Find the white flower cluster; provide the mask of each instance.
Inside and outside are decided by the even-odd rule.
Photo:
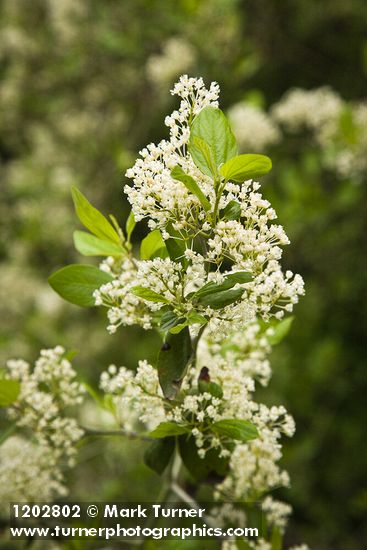
[[[288,474],[281,470],[277,464],[281,457],[281,447],[279,441],[283,434],[290,437],[294,434],[295,426],[292,417],[288,415],[284,407],[269,407],[254,401],[255,381],[251,373],[263,375],[262,361],[259,361],[259,355],[250,351],[257,346],[251,339],[258,329],[254,327],[245,334],[241,334],[243,339],[242,350],[234,343],[233,352],[226,341],[222,346],[215,344],[210,346],[204,338],[199,345],[197,364],[197,370],[208,365],[211,380],[219,384],[223,390],[222,407],[224,417],[249,420],[258,428],[259,437],[244,444],[237,444],[231,455],[229,475],[217,487],[217,496],[225,496],[224,500],[255,500],[263,495],[267,490],[280,486],[287,486],[289,482]],[[260,349],[260,355],[264,360],[265,350],[270,352],[270,345],[263,340]],[[193,378],[198,374],[190,373]],[[232,342],[237,342],[234,337]],[[235,359],[232,364],[231,358]]]
[[[100,386],[113,406],[117,423],[126,430],[152,430],[162,422],[173,422],[194,439],[199,457],[204,458],[213,448],[229,464],[228,473],[215,488],[215,495],[228,501],[261,499],[272,488],[289,485],[289,477],[278,464],[281,454],[281,435],[292,436],[295,429],[294,422],[282,406],[269,407],[254,400],[255,381],[265,385],[270,377],[269,361],[271,328],[264,328],[264,323],[271,318],[280,320],[286,312],[291,312],[304,290],[302,278],[289,271],[283,273],[280,263],[282,247],[290,242],[282,227],[275,223],[276,214],[269,202],[262,197],[258,182],[248,181],[238,184],[224,181],[222,193],[218,196],[212,180],[201,173],[192,160],[187,147],[192,119],[207,105],[217,107],[219,88],[214,82],[207,91],[202,80],[183,76],[172,91],[181,97],[181,107],[165,120],[170,132],[170,139],[146,148],[127,175],[134,183],[125,187],[136,221],[147,218],[150,229],[159,229],[162,237],[161,251],[172,236],[179,239],[181,256],[174,260],[164,254],[149,260],[137,260],[130,256],[119,264],[109,258],[100,266],[115,278],[95,292],[96,304],[108,307],[109,331],[114,332],[119,325],[139,324],[147,329],[157,325],[164,312],[189,321],[191,336],[197,335],[201,324],[205,329],[198,344],[196,360],[190,367],[174,400],[166,400],[160,387],[157,370],[145,361],[140,362],[135,375],[123,366],[119,370],[113,365],[101,375]],[[250,274],[249,282],[237,282],[232,288],[238,298],[222,305],[194,298],[206,284],[221,285],[243,271]],[[223,435],[213,425],[222,420],[239,420],[251,422],[257,429],[258,437],[245,443]],[[180,182],[171,176],[171,171],[177,164],[195,180],[211,205],[211,209],[204,209],[201,201]],[[283,527],[288,507],[266,500],[264,509],[271,523]],[[238,215],[228,218],[217,214],[235,203]],[[196,246],[199,239],[205,246]]]
[[[209,433],[204,435],[203,426],[215,422],[224,418],[223,413],[224,408],[222,400],[206,392],[194,395],[183,391],[181,402],[172,404],[165,400],[159,386],[157,371],[145,361],[140,361],[136,375],[124,367],[116,368],[113,364],[101,376],[101,389],[111,396],[117,422],[127,431],[133,431],[141,422],[145,429],[152,430],[162,422],[174,422],[190,429],[199,450],[199,456],[203,457],[210,448],[221,447],[222,455],[226,456],[228,452],[218,438]]]
[[[268,113],[260,108],[241,102],[232,106],[228,112],[235,134],[242,149],[246,152],[254,150],[265,151],[271,146],[285,141],[287,132],[294,134],[299,134],[306,130],[310,133],[311,142],[321,151],[321,161],[325,167],[334,171],[340,177],[354,177],[358,180],[367,169],[367,108],[365,102],[348,103],[329,87],[324,86],[313,90],[307,90],[296,88],[287,92],[281,100],[274,104]]]
[[[274,106],[271,112],[273,119],[292,132],[298,132],[304,128],[309,129],[315,142],[320,148],[323,154],[323,161],[326,167],[335,170],[340,177],[360,176],[367,170],[367,132],[366,128],[367,116],[367,109],[365,103],[348,104],[336,93],[327,86],[313,90],[294,89],[288,92],[282,100]]]
[[[67,492],[63,482],[63,478],[54,453],[50,448],[43,445],[38,445],[20,436],[10,436],[0,447],[0,513],[8,514],[8,502],[21,501],[50,501],[56,496],[65,496]]]
[[[147,329],[151,328],[151,314],[148,303],[141,300],[131,292],[131,289],[139,283],[137,262],[127,257],[119,267],[119,271],[117,274],[115,262],[113,258],[108,258],[100,266],[101,269],[115,276],[113,281],[104,285],[94,292],[95,301],[96,305],[102,305],[108,308],[108,314],[109,324],[107,328],[110,333],[115,333],[119,325],[128,325],[140,324],[143,328]]]
[[[291,506],[282,502],[275,500],[270,496],[267,496],[262,502],[262,509],[266,514],[268,524],[277,526],[280,530],[284,531],[288,518],[292,511]]]
[[[47,14],[53,29],[64,44],[68,44],[75,39],[78,35],[77,29],[81,19],[85,14],[85,6],[81,0],[63,0],[63,2],[59,2],[58,0],[47,0],[45,4],[48,13]]]
[[[111,365],[107,370],[101,374],[100,387],[111,399],[117,423],[128,432],[133,431],[137,426],[140,421],[147,429],[151,430],[155,428],[160,422],[165,420],[165,416],[163,395],[160,389],[158,380],[157,371],[145,361],[140,361],[135,375],[129,370],[124,367],[117,368],[115,365]]]
[[[191,44],[181,37],[171,37],[164,43],[160,54],[152,54],[148,59],[146,65],[146,70],[148,78],[154,85],[160,88],[171,85],[174,80],[181,74],[190,69],[194,63],[196,58],[195,51]]]
[[[237,138],[240,147],[247,152],[263,152],[269,147],[280,142],[281,134],[276,123],[272,121],[270,117],[261,109],[245,102],[240,102],[232,106],[228,111],[228,115],[234,132]]]
[[[252,379],[264,386],[268,383],[271,376],[271,369],[269,360],[269,356],[271,352],[271,347],[269,343],[269,338],[273,333],[273,329],[269,327],[266,331],[262,331],[258,322],[252,322],[239,332],[231,332],[228,337],[220,342],[211,340],[207,337],[204,344],[201,340],[199,344],[200,360],[201,365],[211,365],[211,371],[213,356],[215,359],[217,376],[221,377],[221,371],[224,370],[223,378],[226,378],[225,371],[231,366],[231,370],[235,371],[239,376]]]
[[[283,99],[272,108],[272,117],[278,122],[286,126],[288,130],[295,132],[303,127],[313,130],[321,131],[325,125],[332,123],[339,117],[343,106],[342,100],[338,94],[328,87],[323,87],[313,90],[293,89],[288,92]]]
[[[83,434],[75,419],[66,414],[67,408],[80,404],[83,399],[83,388],[76,380],[76,375],[70,363],[65,357],[65,351],[60,345],[53,349],[42,350],[39,358],[32,369],[29,363],[22,360],[8,360],[6,368],[7,378],[18,381],[20,385],[20,391],[16,400],[7,410],[9,418],[14,421],[18,427],[31,432],[35,443],[29,444],[25,441],[17,439],[15,445],[22,445],[30,451],[34,450],[35,456],[29,457],[29,461],[34,461],[33,472],[38,463],[39,477],[48,476],[56,482],[50,485],[50,491],[60,495],[64,493],[62,485],[62,465],[73,466],[76,449],[76,444]],[[47,468],[43,460],[37,461],[37,457],[42,454],[47,457],[48,463]],[[38,496],[35,492],[34,499]]]
[[[281,435],[292,436],[295,429],[294,422],[283,407],[269,407],[254,400],[255,378],[260,378],[265,382],[270,375],[266,357],[271,349],[265,334],[261,337],[258,325],[253,325],[244,333],[230,340],[221,345],[217,343],[210,344],[206,338],[200,340],[196,367],[191,369],[184,381],[179,397],[172,403],[164,399],[159,385],[157,371],[145,361],[140,362],[136,375],[124,367],[111,366],[101,377],[101,387],[106,394],[111,396],[118,424],[128,431],[137,429],[142,424],[146,430],[152,430],[162,422],[174,422],[187,428],[195,439],[199,456],[204,457],[210,449],[217,448],[223,458],[230,456],[230,467],[228,475],[216,488],[216,496],[225,500],[257,500],[270,489],[289,484],[288,474],[279,467],[278,462],[282,456],[280,441]],[[219,437],[210,430],[210,424],[225,419],[238,419],[251,421],[258,429],[259,437],[245,444],[237,443],[234,449],[229,450],[227,440]],[[198,379],[202,368],[209,366],[210,380],[221,387],[223,395],[215,397],[206,391],[193,393],[193,389],[198,387]],[[281,510],[269,505],[264,511],[274,523],[275,514]],[[257,341],[260,347],[256,353]],[[281,523],[279,517],[277,525]]]
[[[179,109],[166,118],[165,124],[170,128],[170,141],[162,140],[158,145],[150,144],[140,152],[141,158],[136,161],[135,165],[126,172],[127,177],[133,179],[134,186],[126,185],[125,190],[137,221],[149,217],[149,226],[153,229],[157,227],[164,229],[169,222],[173,222],[176,229],[185,229],[190,227],[190,223],[195,223],[198,215],[205,222],[205,212],[201,212],[200,204],[196,196],[190,193],[183,184],[171,177],[171,169],[178,165],[197,180],[204,193],[214,197],[211,180],[200,172],[186,152],[186,147],[189,137],[189,125],[193,117],[205,107],[210,105],[214,107],[218,106],[219,87],[216,83],[212,83],[209,90],[206,89],[202,80],[183,76],[173,88],[172,94],[181,96],[181,103]]]
[[[109,331],[114,332],[119,325],[139,324],[147,329],[154,325],[155,313],[168,304],[178,316],[186,317],[194,310],[209,321],[209,330],[221,337],[231,328],[242,329],[257,316],[282,318],[285,312],[291,312],[299,296],[303,294],[303,282],[301,277],[290,272],[283,273],[280,264],[282,247],[290,242],[282,227],[274,222],[276,214],[269,202],[262,197],[259,183],[246,181],[241,186],[227,181],[218,206],[221,211],[235,200],[240,210],[241,220],[220,220],[213,224],[213,212],[206,212],[198,198],[179,181],[172,178],[171,169],[178,164],[195,179],[214,209],[215,193],[213,182],[195,166],[186,148],[192,118],[207,105],[217,106],[219,88],[215,82],[206,90],[202,80],[183,76],[172,91],[182,98],[180,108],[165,120],[170,129],[170,140],[150,145],[141,152],[142,158],[137,160],[133,168],[127,171],[127,176],[134,180],[134,184],[124,187],[137,221],[147,216],[150,229],[160,228],[164,240],[170,237],[169,231],[173,228],[181,241],[187,266],[183,269],[180,263],[164,258],[139,261],[129,258],[116,271],[108,258],[100,268],[113,272],[116,279],[102,287],[95,293],[96,304],[109,307]],[[191,303],[190,294],[208,282],[223,282],[225,275],[237,271],[249,271],[254,279],[243,287],[242,298],[219,312],[210,307]],[[143,287],[161,296],[156,302],[137,297],[132,291],[133,286]],[[203,254],[193,250],[195,239],[198,235],[207,241],[207,250]]]

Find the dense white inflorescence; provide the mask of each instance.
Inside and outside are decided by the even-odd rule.
[[[164,240],[169,238],[170,227],[176,231],[184,243],[186,249],[184,253],[188,266],[184,271],[180,264],[167,258],[158,258],[147,260],[126,259],[120,269],[115,269],[108,258],[100,267],[115,274],[115,279],[95,292],[96,305],[108,306],[109,331],[114,333],[119,325],[139,324],[146,329],[152,328],[155,313],[169,303],[179,315],[187,316],[194,307],[188,296],[192,291],[210,281],[221,282],[225,274],[243,270],[250,272],[254,280],[245,285],[242,299],[219,312],[209,307],[196,306],[196,312],[209,318],[208,330],[222,338],[229,329],[242,330],[258,316],[267,319],[273,316],[281,320],[285,312],[291,312],[303,290],[303,282],[301,277],[290,272],[284,274],[280,265],[282,247],[290,242],[282,227],[274,222],[276,214],[269,202],[262,197],[259,183],[248,181],[240,185],[227,182],[219,202],[219,209],[223,210],[231,201],[236,201],[241,211],[241,220],[218,220],[213,224],[213,211],[206,211],[196,196],[188,191],[184,184],[171,176],[171,170],[177,165],[194,178],[214,208],[215,196],[213,181],[195,166],[187,147],[192,119],[206,106],[218,106],[219,87],[213,82],[207,91],[201,79],[182,77],[171,93],[181,96],[180,108],[165,120],[170,129],[170,139],[157,145],[151,144],[141,151],[141,157],[127,172],[127,176],[133,179],[133,185],[124,186],[137,221],[146,218],[151,229],[160,229]],[[167,302],[151,302],[138,297],[130,291],[135,286],[141,286],[163,296]],[[193,250],[193,241],[199,234],[207,241],[207,249],[203,254]],[[232,266],[226,270],[222,268],[229,262]]]
[[[365,102],[349,103],[345,101],[334,91],[330,88],[325,86],[314,90],[292,89],[270,110],[270,117],[274,123],[279,124],[281,130],[285,129],[293,134],[308,130],[313,143],[320,151],[322,164],[327,168],[334,171],[340,178],[348,178],[353,177],[358,181],[367,168],[367,111]]]
[[[269,147],[279,142],[281,137],[281,133],[276,123],[261,109],[245,102],[241,102],[234,105],[229,109],[228,114],[234,132],[237,138],[240,148],[247,152],[263,152]]]
[[[199,170],[191,157],[188,146],[191,122],[207,106],[218,107],[219,86],[214,82],[207,90],[202,80],[182,76],[171,92],[181,98],[179,109],[166,118],[170,139],[146,147],[127,175],[134,182],[124,187],[136,221],[146,219],[150,230],[155,231],[162,253],[149,259],[136,259],[127,246],[124,257],[105,259],[100,268],[111,274],[114,279],[94,292],[95,304],[108,308],[109,332],[115,332],[120,325],[139,325],[146,329],[160,327],[162,334],[162,312],[185,322],[190,334],[194,351],[188,362],[176,396],[169,400],[162,392],[157,369],[146,361],[140,361],[136,373],[124,367],[111,366],[101,375],[100,386],[122,432],[149,432],[164,422],[172,423],[192,441],[194,452],[203,460],[212,452],[225,466],[225,472],[214,488],[214,498],[229,502],[263,500],[263,510],[269,525],[283,530],[291,507],[266,496],[271,489],[289,485],[289,476],[278,464],[282,456],[281,437],[294,435],[295,427],[293,419],[282,406],[268,406],[255,400],[256,383],[267,385],[271,374],[269,358],[274,331],[286,313],[291,312],[304,290],[301,276],[281,269],[282,247],[290,242],[281,225],[275,223],[276,213],[260,192],[260,183],[250,180],[238,184],[223,179],[219,185]],[[76,443],[83,434],[76,421],[66,414],[66,408],[82,403],[82,389],[62,348],[43,350],[33,369],[24,361],[8,361],[7,377],[20,382],[20,394],[7,412],[19,427],[32,430],[35,443],[11,438],[0,456],[0,480],[11,468],[8,458],[16,447],[28,446],[29,470],[36,471],[36,462],[40,452],[47,456],[50,467],[42,473],[49,482],[49,498],[63,494],[62,462],[73,464]],[[224,286],[230,282],[231,300],[217,302],[198,298],[201,288]],[[194,179],[210,207],[205,208],[201,199],[180,181],[172,177],[171,170],[177,166]],[[214,423],[229,421],[253,431],[249,436],[239,435],[237,439]],[[180,243],[180,255],[169,256],[168,242],[174,240]],[[250,547],[261,550],[270,548],[265,540],[260,539]],[[233,204],[237,214],[223,215]]]
[[[6,377],[20,382],[20,391],[16,400],[7,410],[7,414],[17,427],[32,433],[33,443],[18,437],[7,440],[7,445],[0,446],[0,460],[2,471],[6,472],[12,467],[8,459],[17,448],[20,456],[27,456],[23,467],[17,470],[17,475],[9,475],[8,482],[0,485],[8,494],[13,483],[15,483],[14,494],[19,494],[23,482],[27,500],[43,500],[38,496],[45,495],[44,501],[67,493],[63,483],[63,468],[73,466],[75,461],[76,445],[83,433],[76,420],[67,414],[67,409],[83,402],[83,388],[76,380],[76,374],[65,355],[65,351],[60,345],[53,349],[42,350],[39,358],[35,363],[34,368],[28,363],[22,360],[8,360],[6,367]],[[42,491],[38,489],[38,480],[48,481]],[[34,478],[33,484],[25,484],[31,471]],[[24,496],[18,500],[25,500]]]
[[[163,45],[161,54],[152,54],[148,59],[146,65],[146,71],[148,78],[156,87],[161,88],[165,86],[170,86],[177,77],[184,72],[190,69],[196,60],[196,53],[192,45],[182,37],[170,37]]]
[[[174,166],[179,165],[189,174],[195,178],[204,192],[214,198],[214,192],[211,179],[201,173],[195,165],[187,151],[187,144],[190,133],[190,123],[195,115],[207,106],[218,107],[219,86],[213,82],[208,91],[205,87],[202,79],[181,77],[180,82],[173,87],[172,94],[181,96],[180,108],[167,117],[165,121],[170,130],[170,139],[161,141],[158,145],[151,143],[139,153],[143,157],[138,159],[133,167],[127,171],[126,176],[133,179],[133,186],[126,185],[125,190],[137,221],[147,217],[150,228],[165,228],[170,221],[176,229],[185,229],[190,222],[195,223],[198,215],[204,224],[206,218],[200,208],[200,204],[196,196],[190,193],[182,183],[172,178],[170,172]]]
[[[117,424],[127,431],[152,430],[163,422],[173,422],[183,427],[193,437],[199,457],[203,458],[214,448],[229,464],[228,473],[215,488],[215,496],[226,501],[261,499],[270,489],[289,484],[288,474],[277,464],[282,456],[280,440],[283,435],[292,436],[295,428],[293,420],[282,406],[269,407],[256,401],[254,397],[256,382],[266,386],[271,374],[269,362],[271,327],[269,320],[280,321],[286,312],[291,312],[304,290],[302,277],[281,269],[282,247],[288,244],[289,240],[282,227],[275,223],[276,213],[260,192],[260,184],[250,180],[240,184],[226,182],[216,207],[216,192],[211,178],[203,174],[194,163],[188,149],[191,122],[205,106],[217,107],[219,90],[216,82],[206,89],[202,80],[183,76],[171,92],[181,97],[180,108],[165,119],[170,131],[169,140],[147,146],[127,175],[134,183],[124,186],[136,220],[147,219],[149,228],[160,231],[163,245],[172,233],[183,242],[183,264],[168,257],[138,260],[131,255],[119,263],[110,257],[100,266],[115,278],[95,292],[96,304],[108,307],[109,331],[114,333],[119,325],[139,324],[146,329],[154,327],[161,310],[167,307],[180,318],[189,319],[192,313],[200,318],[190,325],[191,336],[197,336],[201,319],[205,320],[205,331],[199,342],[195,364],[191,366],[182,383],[181,390],[172,402],[165,398],[160,387],[157,370],[145,361],[140,361],[136,374],[125,368],[112,365],[101,376],[100,386],[112,403]],[[192,301],[192,294],[210,282],[223,283],[228,275],[247,271],[251,276],[249,282],[234,285],[243,291],[238,300],[218,308]],[[258,429],[258,437],[245,443],[230,441],[210,428],[213,423],[226,419],[247,420]],[[211,209],[204,209],[200,200],[181,182],[172,177],[171,170],[178,165],[196,181],[211,205]],[[283,528],[289,507],[268,498],[263,505],[270,524]],[[219,389],[217,394],[199,390],[198,381],[204,370]],[[240,213],[234,220],[218,216],[229,204],[235,202]],[[134,293],[134,287],[142,288],[161,298],[148,300]],[[201,250],[193,245],[197,236],[207,243]],[[273,141],[277,134],[273,128]]]
[[[325,124],[327,125],[334,121],[341,113],[343,106],[342,100],[338,94],[328,87],[323,87],[313,90],[294,89],[289,91],[281,101],[272,108],[272,115],[275,120],[284,125],[291,131],[296,131],[303,127],[316,130],[321,130]]]
[[[183,382],[181,396],[172,403],[165,399],[160,388],[156,369],[144,361],[140,361],[136,375],[124,367],[117,369],[113,364],[101,377],[101,389],[112,398],[117,423],[127,431],[134,431],[139,429],[152,430],[162,422],[172,421],[188,428],[195,440],[199,456],[204,457],[210,449],[218,449],[222,458],[230,458],[229,474],[215,488],[215,498],[231,501],[255,500],[260,498],[270,489],[290,484],[288,474],[279,467],[278,463],[282,455],[280,441],[281,435],[292,436],[295,430],[294,421],[283,407],[268,407],[255,401],[254,396],[256,378],[265,384],[271,374],[267,357],[271,349],[266,334],[259,335],[260,327],[256,324],[249,327],[244,334],[232,335],[231,339],[221,344],[210,342],[206,337],[200,340],[196,367],[192,368]],[[236,444],[235,448],[230,450],[227,441],[210,431],[210,424],[228,418],[250,420],[259,430],[259,437],[245,444]],[[193,394],[191,390],[196,387],[200,371],[209,364],[210,379],[221,387],[223,394],[217,398],[207,392]],[[286,508],[282,503],[272,506],[267,499],[268,506],[263,510],[271,522],[283,528]]]
[[[291,89],[277,102],[267,112],[260,107],[256,107],[243,101],[234,105],[229,109],[228,114],[241,149],[245,152],[250,152],[254,150],[265,152],[272,146],[276,145],[283,146],[291,136],[307,134],[308,144],[319,152],[321,165],[332,171],[340,178],[351,178],[355,181],[360,181],[367,168],[367,110],[365,101],[357,102],[347,102],[328,86],[324,86],[316,89],[306,90],[299,88]]]
[[[26,501],[50,501],[57,497],[65,496],[67,492],[57,459],[52,449],[43,445],[38,445],[29,440],[19,436],[10,436],[0,447],[0,513],[8,514],[9,502]]]

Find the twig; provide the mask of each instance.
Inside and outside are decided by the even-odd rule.
[[[197,502],[183,489],[176,483],[172,483],[171,485],[171,489],[173,493],[175,493],[178,498],[183,502],[190,505],[191,507],[192,508],[198,511],[201,509]],[[212,527],[216,527],[216,526],[212,519],[206,516],[203,516],[203,521],[204,519],[205,523]]]
[[[84,432],[84,437],[93,436],[121,436],[126,437],[129,439],[136,439],[144,441],[154,441],[154,439],[149,437],[150,436],[145,436],[136,432],[132,432],[121,429],[117,430],[102,430],[84,427],[85,426],[79,426]]]

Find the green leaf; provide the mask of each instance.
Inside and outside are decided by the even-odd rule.
[[[339,125],[342,137],[345,139],[348,145],[355,145],[358,141],[360,130],[355,122],[353,110],[350,106],[344,108],[340,114]]]
[[[209,145],[201,138],[197,136],[190,137],[189,148],[190,153],[196,166],[200,169],[202,173],[212,178],[216,178],[218,174],[217,166],[211,149]]]
[[[164,312],[160,320],[160,329],[164,332],[168,331],[169,330],[180,322],[180,320],[175,313],[171,310]]]
[[[200,393],[205,393],[205,392],[209,393],[215,397],[222,398],[223,396],[223,392],[221,386],[214,382],[208,382],[204,380],[199,380],[198,383],[198,388]]]
[[[79,351],[78,349],[70,349],[64,353],[63,358],[64,358],[71,362],[74,358],[78,355]]]
[[[225,276],[225,280],[221,283],[210,282],[206,284],[193,294],[193,298],[200,298],[221,292],[230,289],[238,283],[242,284],[250,282],[252,279],[252,275],[248,272],[235,272],[229,274]]]
[[[249,282],[253,279],[251,273],[243,271],[238,271],[240,272],[235,272],[231,273],[228,275],[226,275],[226,281],[229,281],[234,284],[240,283],[238,284],[244,284]]]
[[[188,323],[189,325],[198,324],[203,325],[207,324],[208,320],[202,315],[199,314],[195,312],[191,312],[188,316]]]
[[[133,211],[131,209],[131,211],[126,222],[125,229],[127,237],[128,242],[130,242],[131,236],[133,232],[136,225],[136,223]]]
[[[211,473],[215,473],[219,475],[225,475],[227,471],[229,459],[227,458],[219,457],[219,449],[210,449],[206,454],[204,458],[200,458],[198,454],[198,449],[195,442],[195,437],[183,435],[178,438],[180,456],[185,466],[195,480],[200,481],[206,479]]]
[[[240,219],[241,215],[241,208],[240,204],[236,201],[232,199],[220,213],[220,217],[225,220],[236,220]]]
[[[186,326],[179,334],[172,334],[168,333],[166,340],[159,353],[157,364],[159,380],[164,396],[169,399],[173,399],[176,395],[179,389],[189,361],[191,357],[192,348],[189,330]]]
[[[206,297],[228,289],[233,287],[235,283],[230,281],[225,281],[222,283],[216,283],[211,281],[207,283],[193,294],[193,299],[198,299]]]
[[[175,437],[168,437],[163,439],[155,441],[147,448],[144,454],[144,461],[147,466],[160,475],[162,474],[168,465],[173,455],[175,447]]]
[[[104,215],[99,212],[96,208],[92,206],[85,196],[75,187],[72,187],[72,196],[77,216],[83,225],[92,233],[101,239],[111,241],[119,245],[121,241],[120,236]]]
[[[182,331],[185,327],[187,327],[189,323],[188,322],[185,318],[181,318],[179,323],[174,326],[175,327],[170,328],[169,332],[172,334],[177,334]]]
[[[117,245],[117,244],[111,241],[104,240],[89,233],[82,231],[75,231],[73,235],[75,248],[82,254],[85,256],[120,256],[124,254],[124,250],[121,245]]]
[[[228,274],[222,283],[209,282],[193,294],[191,297],[193,301],[203,306],[209,306],[215,309],[218,309],[226,306],[241,298],[244,291],[243,287],[231,290],[237,283],[241,284],[248,283],[252,278],[251,274],[247,272],[236,272]]]
[[[208,211],[212,208],[209,201],[199,187],[196,181],[190,176],[185,173],[180,166],[175,166],[171,172],[171,176],[175,179],[182,182],[189,191],[197,197],[205,210]]]
[[[20,384],[18,381],[10,379],[0,379],[0,407],[6,407],[10,406],[14,402],[15,402],[19,394],[20,390]]]
[[[227,119],[222,111],[213,107],[209,106],[200,111],[193,121],[190,130],[189,149],[195,163],[206,175],[212,176],[216,177],[217,168],[237,154],[237,146],[235,137],[231,129]],[[203,140],[208,147],[209,156],[200,140]],[[215,169],[212,166],[214,161]]]
[[[0,433],[0,445],[1,445],[17,430],[17,425],[15,421],[14,423],[13,423],[5,429],[3,429]]]
[[[169,258],[173,261],[180,262],[185,265],[186,260],[184,256],[185,249],[185,245],[183,241],[172,237],[166,240],[166,247],[168,251]]]
[[[159,230],[153,230],[142,240],[140,250],[140,258],[143,260],[147,260],[152,259],[156,257],[164,258],[168,257],[168,252],[166,248],[166,245]]]
[[[267,336],[269,344],[273,346],[278,344],[286,337],[290,330],[294,320],[294,316],[290,316],[278,322],[271,327],[274,331],[272,335]]]
[[[205,317],[194,312],[190,313],[187,319],[184,317],[179,317],[171,310],[166,312],[162,315],[160,325],[160,329],[164,332],[168,331],[173,334],[178,334],[186,326],[194,324],[200,324],[202,325],[207,323],[207,319]]]
[[[185,243],[182,236],[179,231],[173,228],[172,224],[168,224],[166,229],[171,237],[165,241],[166,247],[168,251],[169,256],[172,261],[180,262],[184,268],[189,264],[184,254],[186,249]]]
[[[136,286],[132,288],[131,287],[131,292],[135,295],[145,300],[155,302],[170,303],[168,299],[161,295],[145,287],[140,286]]]
[[[272,167],[272,163],[269,157],[264,155],[252,154],[243,154],[230,159],[220,167],[220,174],[227,180],[232,180],[236,182],[243,182],[249,179],[264,175],[270,171]]]
[[[258,437],[258,432],[256,427],[250,422],[245,420],[233,419],[223,420],[216,422],[212,425],[212,429],[219,435],[244,442],[254,439]]]
[[[157,439],[166,437],[171,436],[176,436],[191,432],[190,427],[186,426],[182,426],[174,422],[162,422],[151,432],[148,435],[153,438],[157,438]]]
[[[65,267],[52,274],[48,280],[51,287],[65,300],[77,305],[85,307],[90,307],[96,305],[93,296],[94,291],[114,279],[111,275],[93,266],[76,264]]]
[[[209,306],[214,309],[218,309],[223,308],[233,303],[241,298],[244,291],[243,287],[237,289],[225,290],[218,292],[208,294],[199,298],[198,303],[202,306]]]

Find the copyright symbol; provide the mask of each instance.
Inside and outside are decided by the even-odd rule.
[[[95,505],[89,505],[87,509],[87,515],[90,517],[95,517],[97,516],[99,511],[97,506]]]

